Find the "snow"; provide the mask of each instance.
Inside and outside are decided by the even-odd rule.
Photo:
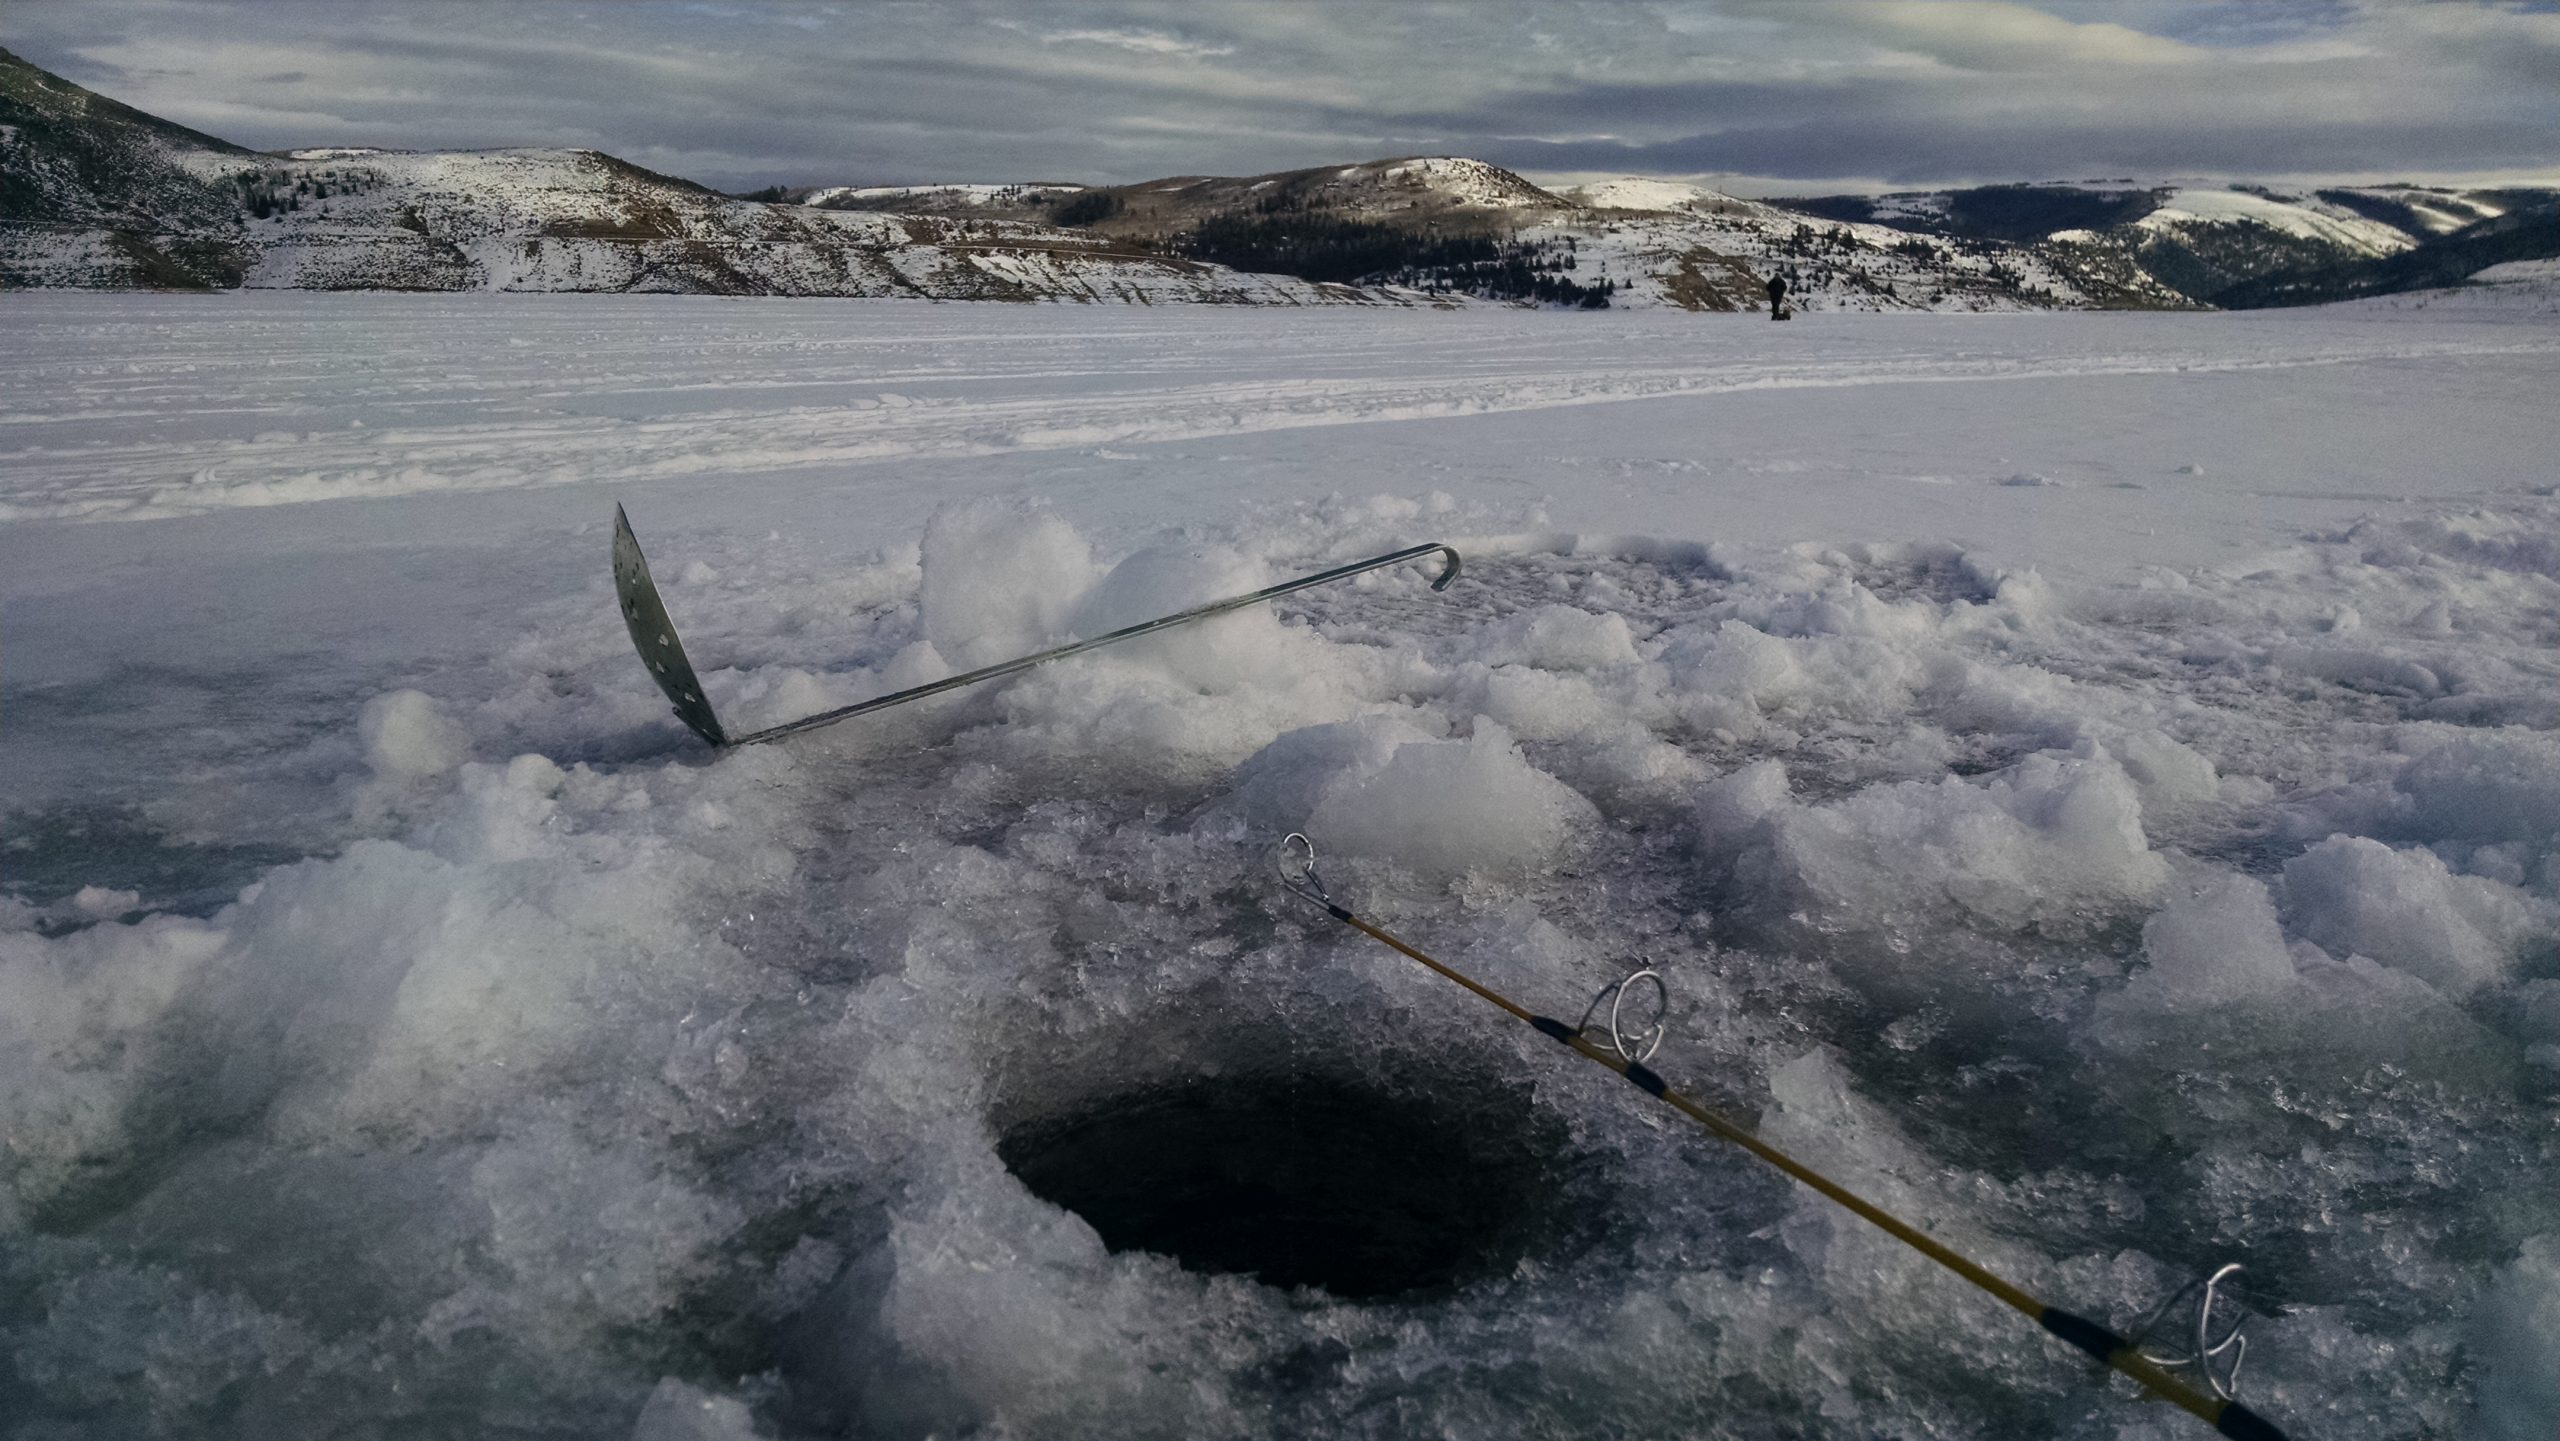
[[[2144,924],[2142,942],[2146,968],[2117,995],[2101,1001],[2102,1011],[2203,1013],[2238,1003],[2260,1002],[2284,996],[2293,990],[2297,972],[2266,885],[2254,877],[2226,872],[2207,877],[2154,913]]]
[[[2101,268],[2103,275],[2047,250],[1931,237],[1885,225],[1828,221],[1761,202],[1702,193],[1695,204],[1672,209],[1558,216],[1519,229],[1520,238],[1560,247],[1571,241],[1580,283],[1607,277],[1615,282],[1612,307],[1733,311],[1765,306],[1765,280],[1774,273],[1789,277],[1789,307],[1797,312],[1850,310],[1971,312],[2136,306],[2187,309],[2192,303],[2133,267]],[[1916,215],[1943,198],[1904,196],[1879,201],[1879,214]]]
[[[2186,224],[2256,223],[2285,235],[2337,245],[2357,253],[2379,257],[2410,249],[2418,242],[2395,228],[2329,203],[2309,200],[2282,200],[2238,190],[2196,187],[2173,190],[2159,207],[2134,224],[2145,229],[2173,229]]]
[[[749,1407],[737,1399],[708,1393],[673,1377],[664,1378],[652,1392],[631,1432],[631,1441],[760,1441]]]
[[[1341,178],[1352,179],[1373,168],[1378,180],[1429,189],[1438,196],[1461,205],[1495,208],[1534,208],[1552,205],[1554,200],[1520,178],[1482,161],[1456,156],[1418,158],[1374,167],[1353,167],[1341,172]]]
[[[2476,285],[2532,284],[2548,287],[2560,287],[2560,259],[2503,262],[2473,273],[2469,281]]]
[[[924,641],[959,668],[973,668],[1041,649],[1064,639],[1077,602],[1099,577],[1088,543],[1063,519],[1039,509],[982,502],[936,512],[924,533],[920,558],[924,583],[918,601]],[[1007,559],[1002,571],[991,576],[971,567],[970,557],[1000,555]]]
[[[2368,837],[2334,836],[2286,863],[2284,877],[2297,933],[2337,954],[2361,954],[2415,975],[2456,999],[2510,978],[2522,946],[2552,929],[2552,919],[2521,889],[2484,876],[2452,874],[2442,859],[2423,848],[2396,850]]]
[[[901,186],[837,186],[820,188],[801,200],[802,205],[819,206],[831,201],[848,199],[871,202],[923,201],[938,206],[987,206],[1020,203],[1054,195],[1074,193],[1083,187],[1068,185],[959,182]],[[875,208],[895,209],[895,205],[883,203]]]
[[[1377,179],[1423,187],[1462,205],[1485,205],[1507,211],[1555,203],[1511,171],[1463,156],[1425,156],[1377,168]],[[1355,174],[1365,166],[1356,166],[1343,174]]]
[[[1874,196],[1872,214],[1878,219],[1889,223],[1901,219],[1928,221],[1944,219],[1948,212],[1948,197],[1942,193],[1912,192]]]
[[[1639,176],[1630,176],[1577,186],[1561,194],[1591,208],[1672,211],[1698,207],[1739,206],[1747,203],[1706,187]]]
[[[2354,308],[2373,313],[2414,312],[2490,315],[2560,314],[2560,259],[2504,262],[2475,272],[2461,286],[2405,292],[2344,303],[2341,308]]]
[[[470,1433],[731,1440],[853,1434],[2183,1434],[1870,1228],[1644,1108],[1626,1087],[1277,891],[1271,849],[1306,829],[1337,897],[1545,1013],[1569,1017],[1639,960],[1663,970],[1674,1000],[1655,1068],[2058,1303],[2127,1326],[2188,1275],[2238,1258],[2255,1322],[2245,1395],[2299,1436],[2546,1435],[2560,1425],[2560,1151],[2560,555],[2548,416],[2560,327],[2532,310],[1988,316],[1807,314],[1786,326],[1658,312],[1366,311],[257,293],[9,295],[0,379],[0,718],[0,1338],[9,1436]],[[1382,1107],[1447,1106],[1524,1156],[1557,1211],[1496,1265],[1440,1290],[1359,1303],[1121,1250],[1006,1169],[1008,1134],[1209,1078],[1358,1085]],[[1419,562],[779,744],[712,757],[678,725],[630,652],[605,565],[614,503],[626,504],[707,690],[733,727],[767,724],[1398,546],[1446,539],[1467,557],[1448,593]]]
[[[438,776],[453,772],[467,753],[468,735],[446,715],[433,697],[412,688],[382,694],[367,702],[358,719],[358,732],[367,761],[378,775],[408,779]]]
[[[1055,187],[965,186],[881,193],[954,208],[958,218],[735,201],[585,149],[365,153],[351,158],[252,157],[228,150],[163,145],[165,160],[214,187],[195,234],[207,255],[234,257],[240,273],[198,267],[200,282],[262,289],[687,293],[852,297],[1306,305],[1411,303],[1414,299],[1111,249],[1088,233],[966,214]],[[152,287],[163,284],[100,214],[85,226],[53,226],[0,234],[0,265],[35,285]],[[234,211],[254,191],[264,215]]]
[[[1334,850],[1435,882],[1471,877],[1511,880],[1553,866],[1578,830],[1597,822],[1597,812],[1583,797],[1528,763],[1503,727],[1489,720],[1478,723],[1468,740],[1406,740],[1369,765],[1347,768],[1322,786],[1304,823]]]
[[[2476,1341],[2484,1360],[2482,1419],[2484,1434],[2498,1441],[2521,1441],[2547,1433],[2552,1418],[2560,1415],[2560,1370],[2549,1363],[2560,1350],[2560,1233],[2526,1240],[2514,1262],[2502,1268],[2476,1322]]]
[[[2092,747],[2085,756],[2033,755],[1979,785],[1956,779],[1875,784],[1833,803],[1805,806],[1792,800],[1783,762],[1760,760],[1706,786],[1699,799],[1702,858],[1712,873],[1725,873],[1755,927],[1779,934],[1799,929],[1831,941],[1872,936],[1889,952],[1898,937],[1966,928],[2062,938],[2141,908],[2164,889],[2170,873],[2146,837],[2139,788],[2112,758]],[[1914,980],[1922,991],[1952,980],[1950,958],[1932,955]]]
[[[1362,324],[1272,324],[1310,353],[1305,369],[1274,374],[1236,331],[1142,317],[1038,329],[1018,348],[984,321],[926,307],[888,307],[851,333],[833,302],[762,309],[775,333],[715,326],[668,340],[581,325],[585,302],[503,297],[422,299],[297,296],[250,305],[241,299],[142,302],[122,336],[142,349],[79,362],[9,413],[0,440],[14,473],[0,519],[143,519],[319,501],[723,476],[744,468],[788,471],[1210,440],[1256,433],[1585,407],[1631,400],[1980,382],[2035,387],[2076,378],[2152,377],[2172,386],[2266,370],[2488,354],[2545,343],[2502,327],[2444,332],[2230,318],[2189,330],[2095,321],[2023,326],[1988,348],[1899,343],[1914,332],[1838,316],[1820,338],[1763,348],[1679,315],[1609,317],[1578,333],[1529,330],[1529,348],[1466,359],[1469,344],[1513,334],[1510,321],[1436,319],[1409,333],[1446,365],[1403,367],[1344,340]],[[2043,462],[1970,441],[1978,476],[2041,475],[2057,488],[2159,483],[2170,466],[2143,452]],[[247,373],[223,366],[220,347],[191,339],[156,347],[154,329],[174,318],[218,315],[278,344],[270,363]],[[352,326],[369,317],[426,328],[412,350],[367,349],[349,359],[289,336],[303,325]],[[599,347],[593,371],[564,373],[541,348],[508,345],[523,315],[540,313]],[[75,297],[27,296],[9,300],[29,345],[80,347]],[[1077,352],[1086,334],[1173,336],[1168,353],[1131,355],[1123,386]],[[1648,461],[1746,475],[1799,460],[1704,449]],[[1849,463],[1892,498],[1952,457]],[[945,329],[963,338],[972,360],[908,358]],[[1616,510],[1615,530],[1642,534],[1653,518],[1635,505]],[[217,372],[244,388],[230,403],[202,388]],[[1073,408],[1054,403],[1058,385],[1086,387]],[[1555,485],[1580,461],[1568,455],[1550,468]],[[2335,458],[2385,482],[2342,448]],[[992,389],[965,380],[982,363]]]
[[[2408,207],[2431,234],[2442,234],[2505,213],[2506,207],[2491,197],[2494,192],[2460,192],[2411,186],[2351,187],[2354,193],[2376,197]]]

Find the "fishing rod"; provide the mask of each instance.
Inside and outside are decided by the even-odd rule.
[[[717,750],[769,742],[1008,675],[1116,643],[1209,618],[1288,594],[1436,553],[1446,557],[1444,570],[1430,585],[1434,592],[1445,591],[1459,574],[1462,559],[1454,548],[1438,542],[1420,544],[1336,567],[992,665],[734,737],[722,726],[687,656],[622,507],[617,505],[612,559],[618,599],[632,641],[680,721]]]
[[[2282,1431],[2232,1397],[2242,1350],[2236,1322],[2218,1342],[2208,1335],[2217,1286],[2239,1268],[2227,1265],[2203,1283],[2193,1352],[2146,1353],[2141,1343],[2166,1314],[2197,1288],[2192,1284],[2167,1300],[2137,1339],[2129,1339],[2093,1321],[2048,1304],[1754,1135],[1751,1131],[1675,1089],[1646,1064],[1663,1037],[1669,993],[1658,973],[1644,968],[1600,992],[1577,1025],[1540,1015],[1369,922],[1334,900],[1317,871],[1314,845],[1304,834],[1292,833],[1282,843],[1279,866],[1283,888],[1351,928],[1402,954],[1626,1081],[1869,1222],[2032,1320],[2049,1333],[2200,1419],[2233,1441],[2286,1441]],[[1651,1023],[1631,1037],[1621,1025],[1621,1010],[1634,984],[1650,978],[1659,1001]],[[1605,1045],[1591,1038],[1591,1023],[1602,1001],[1610,1001]],[[2212,1393],[2190,1386],[2166,1368],[2193,1366]],[[2217,1371],[2216,1364],[2227,1350],[2233,1357]]]

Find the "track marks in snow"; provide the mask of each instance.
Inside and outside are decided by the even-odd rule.
[[[1764,390],[2230,372],[2556,350],[2560,341],[2515,331],[2420,339],[2398,331],[2199,320],[2142,334],[2140,348],[2053,321],[1870,320],[1806,327],[1781,348],[1692,317],[1562,317],[1539,313],[1101,318],[1088,330],[966,343],[991,317],[952,308],[856,303],[673,306],[657,332],[606,339],[593,328],[606,298],[509,298],[503,306],[404,296],[259,297],[252,324],[285,342],[262,350],[239,345],[234,326],[194,326],[165,298],[79,298],[168,337],[139,360],[100,365],[95,327],[49,322],[41,300],[17,363],[0,366],[0,453],[10,461],[0,521],[146,519],[277,504],[669,478],[729,482],[756,475],[931,459],[1183,442],[1279,430],[1405,422]],[[1921,324],[1965,326],[1966,345],[1913,344]],[[2243,345],[2210,328],[2240,325]]]

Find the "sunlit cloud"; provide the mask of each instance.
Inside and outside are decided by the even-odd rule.
[[[1043,44],[1094,44],[1150,55],[1176,56],[1190,58],[1210,58],[1234,54],[1236,47],[1230,45],[1209,45],[1186,41],[1174,36],[1148,31],[1070,30],[1040,33]]]

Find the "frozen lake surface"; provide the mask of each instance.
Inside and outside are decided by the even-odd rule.
[[[2298,1437],[2549,1436],[2560,1427],[2560,316],[2473,310],[1888,318],[1070,308],[595,297],[13,295],[0,315],[0,1435],[697,1437],[1243,1435],[2190,1436],[2194,1422],[2103,1385],[2022,1321],[1424,973],[1290,903],[1271,879],[1278,836],[1310,830],[1352,904],[1545,1011],[1567,1015],[1641,958],[1674,993],[1659,1071],[2059,1304],[2126,1326],[2186,1277],[2237,1259],[2255,1321],[2244,1391]],[[1398,545],[1446,539],[1468,556],[1449,593],[1401,570],[716,762],[670,717],[623,636],[606,561],[613,504],[624,503],[731,728],[769,724]]]

